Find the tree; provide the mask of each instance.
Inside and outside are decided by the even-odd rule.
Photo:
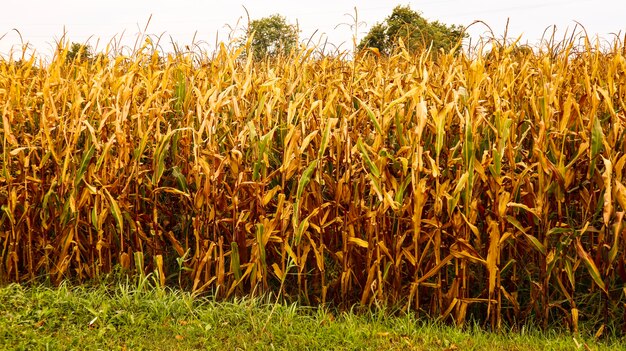
[[[83,44],[72,42],[67,54],[66,59],[69,63],[76,60],[81,62],[84,61],[91,61],[93,54],[90,46]]]
[[[409,6],[397,6],[393,10],[391,15],[385,19],[384,23],[378,23],[374,25],[358,46],[359,50],[369,47],[378,49],[381,54],[391,54],[399,45],[400,38],[407,49],[411,52],[427,49],[432,45],[435,51],[442,49],[446,51],[450,50],[456,46],[458,42],[466,36],[464,32],[463,27],[454,25],[448,26],[437,21],[429,22],[416,11],[411,10]]]
[[[299,32],[296,26],[288,23],[284,17],[277,14],[251,21],[246,33],[248,37],[253,36],[251,44],[251,51],[256,58],[271,57],[284,53],[288,53],[297,45]]]

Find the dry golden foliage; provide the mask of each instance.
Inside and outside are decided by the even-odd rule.
[[[315,302],[403,304],[406,308],[462,323],[471,315],[499,327],[501,321],[523,321],[530,317],[545,322],[562,318],[576,331],[579,319],[603,315],[624,301],[622,286],[626,280],[623,219],[626,199],[622,176],[625,163],[626,58],[622,46],[606,54],[589,45],[576,52],[570,44],[559,52],[513,54],[504,49],[486,58],[446,55],[412,56],[402,50],[388,58],[366,53],[353,59],[318,56],[312,49],[271,60],[258,61],[222,46],[212,58],[193,54],[163,57],[146,47],[131,56],[67,63],[63,49],[43,68],[34,61],[0,61],[0,89],[2,164],[0,175],[0,279],[25,282],[47,274],[54,281],[91,279],[118,266],[143,274],[154,271],[161,284],[178,275],[178,283],[197,292],[210,291],[222,297],[271,291]]]

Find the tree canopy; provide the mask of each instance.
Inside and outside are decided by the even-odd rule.
[[[362,49],[370,47],[378,49],[381,54],[391,54],[398,45],[401,38],[406,48],[411,52],[427,49],[432,45],[434,51],[441,49],[446,51],[450,50],[456,46],[458,42],[464,38],[465,34],[462,26],[451,25],[449,26],[437,21],[430,22],[421,16],[421,14],[413,10],[408,6],[397,6],[393,10],[391,15],[387,17],[383,23],[378,23],[372,27],[368,33],[359,44],[358,49]]]
[[[79,43],[72,42],[67,54],[66,59],[69,62],[76,60],[81,61],[88,61],[92,59],[93,55],[91,47],[87,45]]]
[[[246,33],[248,37],[253,36],[251,46],[251,50],[255,57],[259,58],[275,56],[282,53],[287,53],[297,45],[299,32],[297,26],[287,23],[285,17],[275,13],[274,15],[251,21],[249,25]]]

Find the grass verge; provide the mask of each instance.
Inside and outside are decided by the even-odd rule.
[[[0,288],[0,350],[201,350],[205,349],[250,350],[469,350],[613,350],[626,349],[624,340],[600,341],[555,332],[545,333],[531,331],[492,333],[482,331],[478,328],[459,329],[419,320],[410,315],[393,317],[378,312],[362,314],[352,313],[333,313],[327,309],[273,303],[270,299],[240,299],[228,302],[219,302],[206,298],[194,298],[189,294],[174,290],[121,283],[122,284],[73,287],[66,284],[56,288],[37,286],[26,287],[14,284]]]

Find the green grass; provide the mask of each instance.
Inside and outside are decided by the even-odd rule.
[[[417,320],[411,316],[391,317],[381,312],[363,313],[333,313],[326,309],[273,303],[270,299],[243,299],[227,302],[219,302],[206,298],[194,298],[189,294],[174,290],[122,283],[75,287],[64,284],[57,288],[38,286],[25,287],[13,284],[0,288],[0,350],[194,350],[198,349],[241,350],[441,350],[615,350],[626,348],[624,341],[616,340],[599,342],[556,332],[544,333],[533,331],[491,333],[475,328],[464,330]]]

